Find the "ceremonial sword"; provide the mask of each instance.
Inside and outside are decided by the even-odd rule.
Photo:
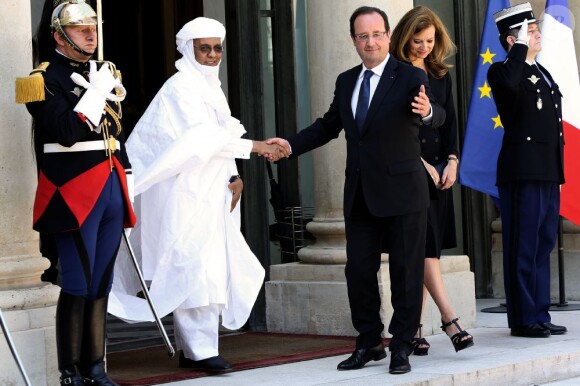
[[[0,310],[0,324],[10,350],[16,362],[24,380],[27,386],[31,386],[31,384],[23,365],[18,354],[3,316],[1,308]]]
[[[175,354],[175,351],[171,343],[160,318],[159,317],[155,307],[150,297],[148,289],[142,274],[137,260],[127,235],[126,230],[123,230],[123,238],[125,242],[134,267],[135,269],[145,297],[153,315],[156,323],[161,334],[168,351],[168,355],[172,358]],[[104,42],[103,38],[102,17],[102,0],[97,0],[97,37],[98,41],[97,54],[97,60],[101,62],[103,61],[103,48]]]

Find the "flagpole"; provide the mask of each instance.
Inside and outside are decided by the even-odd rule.
[[[564,253],[563,230],[563,218],[561,215],[559,218],[558,235],[558,266],[559,288],[559,303],[551,303],[550,311],[569,311],[580,310],[580,304],[571,304],[566,301],[565,280],[565,270]]]

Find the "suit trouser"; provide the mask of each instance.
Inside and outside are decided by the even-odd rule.
[[[200,360],[216,356],[218,355],[219,324],[220,306],[215,304],[202,307],[183,309],[179,308],[173,311],[176,345],[178,350],[183,350],[184,357],[194,360]]]
[[[382,341],[381,334],[384,328],[380,315],[381,300],[379,291],[377,275],[380,267],[380,258],[382,243],[386,240],[389,253],[389,269],[391,284],[391,302],[394,311],[388,330],[393,336],[390,346],[391,351],[405,350],[410,354],[411,348],[410,341],[417,332],[421,314],[427,214],[427,209],[414,213],[382,218],[374,216],[367,211],[362,194],[358,193],[351,216],[345,219],[347,246],[347,261],[345,271],[353,326],[359,333],[356,344],[357,349],[373,347]]]
[[[558,184],[545,182],[520,182],[499,186],[501,207],[504,275],[504,284],[506,296],[508,323],[509,327],[517,327],[537,323],[545,323],[551,320],[549,313],[550,301],[550,254],[555,245],[559,220],[560,197]]]

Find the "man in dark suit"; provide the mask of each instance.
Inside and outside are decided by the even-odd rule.
[[[388,330],[393,336],[389,348],[392,354],[389,372],[395,374],[410,372],[408,356],[412,350],[411,340],[417,331],[420,320],[426,226],[426,212],[429,202],[427,175],[420,156],[421,152],[418,133],[423,118],[436,127],[442,124],[446,116],[442,108],[429,102],[428,80],[424,71],[399,61],[389,56],[390,31],[387,16],[382,10],[371,7],[360,7],[350,17],[350,31],[353,43],[363,63],[338,76],[333,100],[326,114],[287,141],[279,138],[268,140],[287,147],[294,157],[323,145],[335,138],[344,128],[347,145],[346,176],[344,190],[344,210],[347,245],[347,261],[345,270],[352,321],[358,333],[355,352],[338,366],[339,370],[359,369],[371,360],[379,360],[386,357],[382,336],[384,326],[379,315],[381,302],[378,288],[377,273],[380,267],[381,242],[386,239],[388,244],[393,314]]]
[[[504,273],[504,284],[506,293],[508,324],[511,329],[511,335],[523,337],[546,337],[567,332],[565,327],[552,324],[549,313],[550,301],[550,254],[555,245],[559,218],[559,185],[564,183],[563,160],[563,135],[561,95],[558,86],[547,70],[534,60],[541,49],[541,33],[529,2],[499,11],[494,16],[500,35],[500,42],[508,52],[507,59],[501,63],[493,63],[488,72],[488,78],[505,132],[497,164],[497,184],[499,188],[502,222]]]

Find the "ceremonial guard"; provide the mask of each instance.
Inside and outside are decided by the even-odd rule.
[[[84,0],[46,0],[37,42],[41,51],[50,52],[49,61],[41,63],[29,77],[17,79],[16,101],[25,104],[33,119],[34,144],[39,174],[33,213],[33,227],[37,232],[54,236],[60,261],[61,289],[56,312],[56,333],[58,362],[61,385],[117,385],[105,373],[105,338],[108,297],[112,283],[114,263],[124,227],[132,227],[136,221],[131,202],[130,164],[124,148],[121,102],[125,94],[118,71],[112,63],[90,60],[97,47],[97,14]]]
[[[564,184],[563,153],[562,96],[558,86],[548,71],[535,60],[541,49],[541,30],[529,3],[524,3],[497,12],[494,16],[500,35],[500,42],[508,53],[505,61],[492,64],[487,75],[505,132],[497,164],[497,183],[500,197],[502,224],[504,278],[508,323],[513,337],[543,338],[566,333],[566,327],[553,324],[549,313],[550,303],[550,253],[555,248],[559,219],[560,195],[560,184]]]

